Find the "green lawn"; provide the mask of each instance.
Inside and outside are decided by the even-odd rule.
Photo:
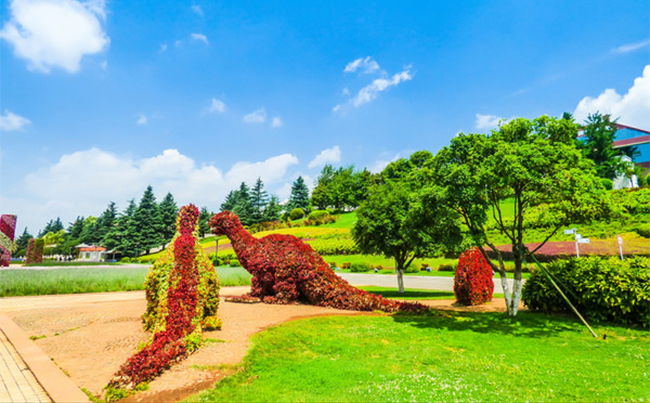
[[[148,271],[148,267],[136,268],[122,268],[117,267],[109,269],[101,268],[68,268],[45,270],[0,270],[0,297],[36,295],[68,294],[77,293],[105,292],[143,290],[145,277]],[[244,268],[217,267],[217,273],[223,286],[249,285],[251,276]]]
[[[217,383],[214,389],[192,396],[189,402],[336,402],[477,401],[497,402],[506,401],[648,401],[650,397],[650,336],[648,332],[617,327],[595,327],[599,335],[607,333],[607,339],[594,339],[582,325],[572,319],[522,312],[512,320],[501,313],[442,313],[429,316],[368,316],[315,318],[290,322],[255,335],[252,347],[244,361],[242,371]]]
[[[432,300],[455,299],[455,295],[454,292],[448,291],[441,291],[421,289],[410,289],[406,288],[403,293],[399,293],[398,288],[374,286],[361,286],[356,288],[358,288],[374,294],[380,295],[388,299],[411,300]],[[498,299],[503,298],[503,294],[493,293],[493,299]]]
[[[114,266],[119,266],[123,263],[115,262],[88,262],[72,261],[66,262],[58,261],[50,259],[45,259],[40,263],[35,263],[27,265],[23,265],[28,267],[32,266],[41,267],[65,267],[88,266],[103,266],[107,265]]]

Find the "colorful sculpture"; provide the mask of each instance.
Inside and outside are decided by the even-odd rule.
[[[0,266],[8,267],[11,259],[11,255],[14,245],[13,241],[14,241],[16,222],[17,216],[15,215],[6,214],[0,216]]]
[[[294,236],[275,234],[259,239],[253,237],[244,229],[236,215],[228,211],[214,215],[210,221],[210,226],[214,235],[226,235],[230,240],[240,263],[253,276],[250,296],[258,298],[267,303],[292,303],[299,302],[341,309],[367,311],[379,310],[387,312],[403,311],[418,312],[426,311],[428,307],[417,303],[408,303],[391,300],[357,289],[335,274],[322,257],[309,246]]]
[[[204,254],[193,233],[196,229],[199,217],[199,210],[192,204],[181,208],[177,220],[177,229],[178,233],[173,241],[173,261],[171,265],[171,271],[165,274],[163,270],[158,269],[166,284],[151,290],[147,289],[148,299],[148,310],[145,316],[147,327],[153,329],[154,333],[150,342],[123,365],[106,388],[133,389],[138,385],[150,380],[197,349],[202,342],[202,325],[216,329],[222,325],[215,315],[218,304],[218,295],[219,283],[214,267]],[[200,289],[205,286],[217,288],[216,301],[205,301],[210,293]],[[201,278],[210,269],[214,275],[209,282],[203,282]],[[165,306],[161,308],[160,291],[167,293]],[[206,317],[205,312],[206,308],[210,316]],[[148,278],[148,286],[152,284]]]

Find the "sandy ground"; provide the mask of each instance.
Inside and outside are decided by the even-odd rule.
[[[143,330],[140,318],[146,307],[144,297],[136,300],[66,304],[61,301],[54,306],[12,311],[7,313],[28,335],[38,337],[35,341],[71,378],[80,387],[86,389],[96,396],[101,396],[104,387],[119,368],[137,349],[140,343],[147,341],[151,335]],[[219,314],[224,324],[221,330],[203,333],[206,338],[220,340],[206,344],[198,351],[151,382],[148,390],[129,397],[123,401],[158,402],[177,401],[201,390],[209,388],[219,379],[233,373],[248,351],[251,336],[264,329],[288,321],[308,317],[334,315],[355,315],[360,313],[303,305],[285,305],[251,304],[224,302],[222,297]],[[495,310],[505,311],[503,300],[499,299],[488,305],[465,308],[453,306],[454,301],[446,300],[423,301],[428,305],[441,309],[476,311]],[[221,290],[223,295],[237,295],[247,291],[247,286]]]

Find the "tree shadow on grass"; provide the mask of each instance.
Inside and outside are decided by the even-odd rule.
[[[399,293],[398,289],[388,289],[380,287],[374,287],[370,286],[368,287],[362,287],[362,289],[374,294],[382,296],[385,298],[394,299],[436,299],[448,299],[455,298],[455,294],[453,292],[445,291],[406,289],[403,293]]]
[[[564,332],[574,332],[579,333],[584,332],[586,336],[591,337],[585,327],[575,319],[569,317],[557,316],[528,312],[521,312],[514,318],[508,316],[502,312],[487,312],[483,313],[467,312],[432,311],[428,314],[420,315],[396,314],[391,316],[396,323],[406,324],[423,329],[439,329],[449,331],[470,331],[478,333],[487,333],[501,335],[507,335],[536,338],[552,336]]]

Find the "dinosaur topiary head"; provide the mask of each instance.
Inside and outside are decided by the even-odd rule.
[[[214,215],[210,220],[209,225],[212,231],[212,233],[218,236],[221,235],[226,235],[230,233],[234,230],[242,227],[237,215],[229,211],[224,211]]]

